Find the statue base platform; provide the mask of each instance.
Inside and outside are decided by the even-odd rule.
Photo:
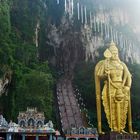
[[[140,134],[136,134],[122,133],[111,132],[103,135],[99,135],[99,140],[140,140]]]

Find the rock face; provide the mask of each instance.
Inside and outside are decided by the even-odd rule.
[[[7,96],[7,93],[8,87],[11,81],[11,71],[10,73],[8,72],[9,73],[5,73],[2,79],[0,79],[0,96],[5,93]]]
[[[85,58],[85,48],[83,47],[83,43],[81,39],[82,35],[79,33],[75,31],[73,31],[73,27],[70,22],[64,21],[63,21],[59,28],[57,28],[53,25],[52,24],[51,29],[48,35],[49,42],[46,42],[53,47],[53,56],[51,56],[50,61],[53,65],[55,65],[60,73],[66,73],[71,75],[76,64],[79,60],[84,60]]]
[[[63,128],[64,132],[72,127],[80,127],[84,125],[80,111],[80,109],[77,104],[76,99],[74,96],[73,88],[71,83],[73,79],[75,66],[81,61],[96,61],[96,58],[99,57],[99,49],[105,49],[107,41],[113,40],[117,43],[121,57],[125,61],[133,63],[140,63],[140,48],[137,47],[138,43],[138,38],[134,39],[130,36],[137,36],[134,32],[134,28],[127,25],[131,22],[131,18],[126,10],[118,7],[108,10],[102,6],[93,18],[92,28],[89,24],[80,24],[80,28],[75,25],[80,22],[70,16],[70,18],[66,17],[70,15],[65,14],[62,18],[59,26],[49,25],[49,31],[47,35],[48,40],[47,41],[47,45],[50,45],[53,49],[52,54],[49,58],[49,62],[54,65],[58,70],[60,78],[61,77],[58,81],[57,86],[57,96],[60,114],[62,128]],[[133,35],[128,35],[128,31],[124,31],[125,26],[129,26],[127,30],[131,29]]]
[[[96,21],[100,22],[104,24],[107,24],[107,27],[105,27],[104,26],[103,32],[105,33],[103,37],[103,39],[105,42],[109,35],[110,40],[113,39],[118,46],[120,50],[122,58],[124,61],[134,63],[140,63],[140,54],[139,56],[140,50],[140,38],[139,36],[140,32],[139,21],[136,19],[138,15],[135,11],[134,13],[135,10],[132,11],[132,6],[128,5],[131,3],[129,2],[127,6],[123,4],[121,5],[120,6],[121,2],[119,4],[109,9],[106,7],[100,4],[99,3],[100,7],[99,10],[96,15]],[[109,30],[109,34],[105,29]],[[108,34],[108,36],[105,35]],[[101,28],[100,26],[99,28]]]
[[[48,37],[49,38],[49,42],[46,42],[53,47],[53,51],[54,55],[51,56],[50,62],[57,66],[57,68],[63,70],[63,72],[66,71],[68,71],[68,69],[73,69],[77,62],[83,60],[83,61],[87,61],[91,60],[94,62],[99,55],[99,54],[98,50],[106,46],[106,41],[103,37],[99,36],[93,35],[89,26],[83,27],[80,32],[76,32],[70,31],[73,29],[67,25],[63,26],[62,24],[59,28],[57,28],[53,25],[52,24],[51,30]],[[120,33],[120,36],[118,37],[119,43],[116,42],[120,51],[122,58],[124,61],[134,63],[132,62],[140,63],[140,48],[137,46],[126,40],[123,40],[123,38]]]
[[[13,69],[17,68],[17,78],[14,86],[17,87],[20,82],[20,78],[26,68],[20,68],[23,66],[27,67],[30,69],[34,69],[35,65],[33,64],[38,64],[38,60],[44,61],[48,60],[56,69],[56,71],[60,77],[67,78],[71,81],[73,80],[73,75],[75,67],[80,61],[96,61],[96,58],[99,57],[99,50],[104,49],[107,41],[113,38],[117,43],[119,47],[121,54],[123,60],[133,63],[133,62],[140,63],[140,55],[139,40],[140,28],[138,23],[133,21],[133,14],[130,14],[127,9],[122,6],[118,6],[114,4],[114,7],[109,6],[113,3],[120,0],[104,0],[103,4],[98,0],[79,1],[79,6],[82,5],[83,23],[81,21],[81,6],[78,20],[77,13],[77,1],[72,1],[75,3],[70,3],[70,0],[65,4],[65,1],[39,0],[30,1],[26,0],[23,1],[19,0],[0,0],[0,19],[0,25],[1,29],[0,36],[0,52],[1,56],[5,56],[0,59],[2,65],[6,63],[12,67]],[[9,84],[10,80],[1,78],[0,83],[0,96],[5,90]],[[14,109],[10,112],[15,112],[15,108],[13,103],[10,101],[18,95],[17,91],[15,96],[14,94],[8,103],[12,103],[11,108]],[[93,13],[92,22],[89,26],[89,9]],[[93,6],[95,6],[95,9],[90,8],[89,2],[93,2]],[[7,108],[8,111],[12,109]],[[86,19],[86,24],[84,23]],[[104,3],[108,2],[108,4]]]
[[[74,94],[74,90],[72,84],[74,68],[80,59],[84,61],[85,56],[84,51],[85,51],[81,40],[81,35],[77,32],[73,31],[73,26],[68,22],[64,19],[63,20],[61,26],[57,29],[54,25],[52,26],[48,37],[49,37],[50,42],[48,42],[54,49],[54,56],[50,59],[52,64],[56,66],[58,70],[58,72],[61,78],[58,80],[57,87],[57,97],[58,101],[61,124],[63,132],[65,132],[69,130],[73,127],[77,127],[78,128],[83,126],[83,122],[81,113],[80,112],[80,108],[78,105],[78,103]]]

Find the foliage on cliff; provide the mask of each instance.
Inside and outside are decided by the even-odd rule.
[[[0,98],[0,113],[3,113],[7,119],[13,119],[15,122],[19,111],[25,111],[27,107],[37,107],[41,111],[45,112],[46,119],[52,119],[53,115],[53,93],[54,79],[51,71],[48,65],[47,59],[43,61],[45,62],[40,61],[39,56],[39,51],[42,46],[40,45],[45,43],[43,39],[41,41],[40,37],[43,36],[44,32],[39,32],[39,45],[40,46],[36,47],[35,40],[35,33],[37,22],[39,22],[41,31],[45,30],[46,18],[46,13],[45,1],[31,0],[23,0],[25,1],[17,0],[2,0],[0,3],[0,64],[1,68],[0,72],[2,77],[3,73],[7,70],[6,67],[12,71],[12,79],[7,95],[3,94]]]

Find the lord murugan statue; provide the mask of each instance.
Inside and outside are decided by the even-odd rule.
[[[98,124],[98,129],[99,133],[104,133],[102,132],[101,115],[101,98],[103,105],[104,109],[109,126],[112,132],[113,131],[123,133],[126,125],[126,121],[128,117],[128,124],[129,132],[132,133],[132,127],[131,108],[130,91],[132,79],[131,81],[131,75],[126,65],[119,58],[118,53],[118,49],[115,44],[116,43],[112,42],[108,45],[110,46],[105,50],[104,55],[105,59],[101,61],[98,62],[95,68],[95,75],[96,95],[97,114]],[[101,82],[101,81],[105,81],[102,89]]]

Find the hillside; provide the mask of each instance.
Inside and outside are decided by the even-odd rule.
[[[55,106],[56,90],[56,85],[59,79],[67,75],[77,87],[84,101],[84,106],[80,105],[83,111],[86,105],[88,115],[92,124],[96,126],[96,115],[95,102],[94,81],[93,74],[95,65],[103,56],[103,52],[106,48],[107,42],[113,39],[117,44],[120,52],[121,59],[126,62],[131,72],[133,80],[132,90],[132,104],[135,129],[140,128],[140,113],[137,107],[140,106],[139,97],[139,93],[140,89],[139,85],[140,77],[139,71],[140,67],[140,40],[139,36],[140,32],[139,22],[138,18],[139,12],[133,10],[134,8],[138,9],[137,5],[133,7],[131,1],[124,1],[122,4],[120,0],[110,1],[105,0],[102,4],[101,0],[95,0],[94,2],[91,0],[80,0],[82,1],[75,0],[73,4],[72,1],[54,0],[23,0],[25,1],[17,0],[0,0],[0,65],[1,67],[0,72],[1,80],[4,81],[5,85],[0,91],[0,112],[9,120],[11,119],[16,121],[16,117],[19,111],[25,110],[29,106],[33,107],[36,106],[39,110],[44,111],[47,119],[51,119],[56,122]],[[106,121],[104,118],[104,128],[106,128]]]

